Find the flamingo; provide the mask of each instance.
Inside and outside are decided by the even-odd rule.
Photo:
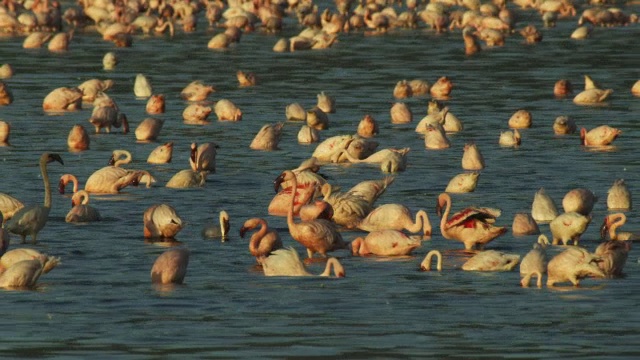
[[[34,288],[38,279],[41,276],[43,267],[43,259],[33,259],[31,260],[24,260],[14,264],[3,273],[0,276],[0,288],[15,289],[19,289],[23,288],[27,289]]]
[[[607,202],[607,208],[610,210],[630,210],[632,203],[631,198],[631,194],[628,189],[625,183],[624,179],[616,179],[611,187],[608,191]]]
[[[640,240],[640,235],[630,232],[623,231],[617,232],[618,227],[623,226],[626,222],[626,215],[623,213],[614,213],[606,216],[604,220],[603,224],[600,229],[601,238],[605,239],[608,231],[610,241],[611,240],[628,241]]]
[[[89,193],[84,190],[80,190],[75,192],[72,198],[72,208],[67,214],[65,218],[65,222],[83,222],[100,221],[101,217],[98,211],[94,208],[88,205],[89,201]]]
[[[300,103],[293,103],[288,105],[287,105],[285,109],[285,115],[287,120],[294,121],[306,121],[306,116],[307,114],[305,110]]]
[[[198,103],[193,103],[186,106],[182,113],[183,119],[186,124],[201,125],[205,125],[211,122],[207,119],[213,110],[214,109],[208,106]]]
[[[399,230],[387,229],[385,230],[378,230],[370,232],[366,237],[357,237],[351,242],[352,254],[363,256],[372,254],[382,256],[396,256],[409,255],[415,249],[421,246],[421,239],[412,239]]]
[[[556,218],[558,214],[557,208],[551,197],[547,195],[543,188],[541,188],[536,192],[532,205],[531,214],[534,220],[539,223],[545,222],[549,222]]]
[[[452,145],[446,135],[444,128],[438,123],[434,124],[430,124],[426,126],[425,141],[425,147],[428,149],[444,149],[448,148]]]
[[[573,246],[567,248],[562,252],[553,257],[548,263],[547,268],[548,277],[547,278],[547,286],[551,287],[558,283],[570,281],[575,286],[579,286],[581,279],[589,276],[602,278],[606,277],[605,273],[598,267],[597,262],[602,259],[583,248],[578,246]]]
[[[562,201],[562,205],[565,212],[577,212],[581,214],[586,216],[590,214],[597,199],[595,195],[590,190],[582,188],[577,188],[571,190],[565,194]]]
[[[372,204],[363,196],[359,194],[351,192],[337,193],[332,191],[332,186],[328,183],[322,186],[323,200],[328,202],[333,207],[333,215],[332,220],[337,224],[349,229],[354,229],[368,214],[372,209]]]
[[[175,174],[166,184],[165,186],[169,188],[186,188],[203,187],[206,181],[207,173],[204,171],[198,172],[191,169],[184,169]]]
[[[244,72],[239,70],[236,72],[236,76],[239,84],[239,87],[248,87],[255,86],[257,81],[256,78],[255,74],[250,72]]]
[[[172,159],[173,148],[174,142],[168,142],[158,146],[153,150],[151,152],[147,160],[147,163],[156,164],[163,164],[170,163]]]
[[[155,284],[182,284],[186,275],[190,252],[187,248],[182,248],[172,249],[164,252],[156,258],[153,265],[150,273],[151,277],[151,282]]]
[[[399,149],[393,148],[383,149],[376,152],[363,159],[361,159],[354,157],[346,150],[342,149],[332,155],[331,162],[339,162],[344,159],[351,163],[371,163],[380,164],[381,170],[388,173],[393,173],[406,170],[406,156],[410,149],[409,147]]]
[[[160,114],[164,113],[166,108],[165,98],[165,94],[152,94],[149,98],[146,104],[145,111],[146,109],[147,114],[153,115]]]
[[[611,144],[622,132],[622,131],[616,128],[611,127],[607,125],[602,125],[588,131],[584,128],[581,128],[580,134],[581,140],[582,145],[586,147],[591,147],[606,146]]]
[[[211,172],[215,173],[217,151],[215,150],[220,147],[217,144],[208,142],[198,146],[195,142],[191,144],[191,151],[189,160],[192,170],[197,171],[202,171]]]
[[[427,253],[420,266],[422,271],[431,271],[431,265],[433,256],[436,256],[437,260],[437,262],[436,267],[438,271],[442,271],[442,255],[440,251],[436,250],[432,250]]]
[[[404,124],[412,122],[413,118],[412,112],[409,107],[406,103],[396,102],[390,109],[391,124]]]
[[[0,146],[10,146],[9,139],[10,134],[11,130],[11,125],[8,123],[4,121],[0,121]]]
[[[335,108],[335,99],[331,96],[327,94],[323,91],[321,91],[317,96],[317,107],[321,110],[326,113],[335,113],[336,109]]]
[[[311,203],[303,205],[299,208],[299,216],[301,220],[306,221],[316,219],[322,219],[331,220],[333,216],[333,207],[327,202],[323,200],[319,199]]]
[[[129,131],[128,119],[124,113],[119,113],[118,108],[116,104],[108,101],[104,102],[96,100],[93,107],[92,114],[88,121],[95,127],[95,133],[98,134],[103,127],[107,133],[111,133],[111,127],[119,128],[123,127],[123,134],[127,134]]]
[[[314,107],[307,111],[306,118],[306,124],[310,127],[317,130],[325,130],[329,128],[329,119],[326,113],[321,110],[317,107]]]
[[[135,131],[136,140],[141,141],[151,141],[155,140],[159,135],[164,123],[164,120],[155,118],[146,118],[139,124]]]
[[[574,241],[574,245],[578,245],[580,236],[585,232],[591,220],[591,218],[576,212],[566,212],[559,215],[553,220],[549,224],[553,239],[553,245],[558,245],[562,241],[563,245],[567,245],[570,241]]]
[[[451,80],[446,76],[442,76],[431,86],[430,91],[431,96],[437,99],[447,99],[449,96],[453,88],[453,84]]]
[[[508,254],[494,250],[486,250],[478,253],[466,261],[461,268],[466,271],[511,271],[520,262],[520,256],[515,254]]]
[[[73,111],[81,109],[82,105],[82,100],[83,94],[81,90],[76,87],[75,88],[65,87],[60,87],[53,90],[43,99],[43,111]]]
[[[357,135],[367,138],[372,137],[378,134],[379,130],[378,124],[372,116],[367,113],[361,120],[358,125],[357,130]]]
[[[249,251],[259,262],[259,258],[269,256],[274,251],[283,247],[282,241],[277,231],[269,228],[265,219],[261,218],[251,218],[246,220],[240,230],[240,236],[243,238],[247,231],[252,230],[259,226],[261,228],[251,236],[249,244]]]
[[[2,214],[4,221],[11,219],[17,211],[24,207],[23,203],[14,197],[8,194],[0,192],[0,212]]]
[[[309,144],[314,143],[319,141],[319,131],[306,125],[302,125],[301,128],[298,133],[297,138],[299,143],[302,144]]]
[[[591,89],[584,90],[576,95],[573,100],[574,103],[578,105],[587,105],[598,104],[603,102],[613,93],[613,89],[602,89],[595,88]]]
[[[576,126],[575,121],[567,116],[558,116],[554,121],[553,128],[555,135],[561,135],[572,134],[576,131],[577,127]]]
[[[196,102],[206,100],[209,95],[210,94],[216,91],[214,87],[210,85],[205,85],[201,80],[195,80],[190,83],[181,91],[180,95],[183,100]]]
[[[278,144],[280,140],[284,123],[280,122],[282,123],[268,124],[263,125],[250,144],[250,148],[256,150],[278,150]]]
[[[260,258],[260,260],[265,276],[313,276],[313,274],[309,273],[306,267],[300,258],[297,252],[294,248],[290,247],[276,250],[267,257]],[[332,269],[335,277],[345,277],[345,272],[343,267],[337,259],[332,257],[327,260],[325,269],[319,276],[327,277],[331,276]]]
[[[594,254],[603,260],[597,262],[598,267],[602,270],[607,277],[622,277],[622,271],[628,257],[628,254],[631,248],[630,243],[626,241],[621,241],[611,240],[602,243],[597,247]]]
[[[157,239],[173,239],[178,232],[183,228],[183,222],[172,206],[165,204],[155,204],[146,209],[143,215],[144,233],[144,238]]]
[[[51,187],[47,170],[47,164],[51,162],[56,161],[64,165],[62,158],[58,154],[45,152],[41,156],[39,161],[41,174],[43,179],[45,193],[44,198],[44,203],[42,206],[36,205],[26,206],[17,211],[12,218],[5,223],[5,229],[11,233],[20,235],[22,239],[23,244],[26,240],[26,236],[31,235],[33,243],[37,243],[37,234],[46,224],[51,207],[52,200]]]
[[[341,235],[332,222],[324,219],[319,219],[295,223],[293,217],[295,196],[291,197],[289,210],[287,214],[287,223],[291,236],[297,241],[307,248],[308,257],[312,258],[314,253],[318,253],[325,258],[327,252],[342,248],[346,248],[347,244],[343,240]],[[297,184],[296,175],[290,170],[286,170],[275,180],[275,188],[277,189],[282,181],[292,180],[292,188],[297,188]]]
[[[298,214],[301,207],[312,202],[317,196],[321,195],[321,188],[326,182],[325,178],[317,173],[320,168],[320,164],[314,156],[302,162],[297,168],[292,170],[296,176],[297,186],[295,193],[296,202],[294,206],[294,216]],[[292,182],[286,181],[281,183],[282,190],[277,193],[271,201],[268,207],[268,213],[272,215],[286,216],[293,191]]]
[[[464,245],[466,250],[471,250],[475,247],[482,248],[488,243],[507,231],[506,227],[500,227],[493,225],[496,218],[500,216],[501,211],[497,209],[469,207],[458,212],[449,218],[452,203],[450,195],[446,193],[441,193],[438,198],[437,209],[438,214],[441,218],[440,227],[443,238],[461,241]],[[446,206],[444,212],[441,216],[443,206]]]
[[[113,87],[114,81],[110,79],[104,80],[97,79],[93,78],[85,81],[77,87],[82,91],[83,95],[82,100],[85,102],[93,102],[96,98],[99,93],[104,92]]]
[[[72,127],[69,133],[67,140],[67,144],[71,152],[72,151],[78,151],[89,150],[90,140],[87,130],[81,125],[77,124]]]
[[[214,106],[214,111],[219,121],[238,121],[242,120],[242,112],[234,103],[227,99],[220,99]]]
[[[118,57],[115,53],[110,51],[105,54],[102,61],[103,65],[103,69],[109,71],[115,69],[115,67],[119,61]]]
[[[449,182],[444,192],[451,193],[465,193],[472,192],[475,190],[480,173],[478,172],[467,172],[456,175]]]
[[[60,264],[61,260],[60,258],[41,253],[35,249],[27,248],[17,248],[8,251],[0,257],[0,273],[4,272],[14,264],[24,260],[41,259],[43,260],[43,267],[42,272],[44,275]]]
[[[462,168],[465,170],[480,170],[484,169],[485,165],[484,159],[479,149],[475,143],[467,143],[464,147],[462,159]]]
[[[223,210],[219,212],[219,221],[217,225],[211,225],[205,226],[202,230],[201,234],[203,238],[220,238],[224,241],[226,241],[230,227],[230,219],[229,214]]]
[[[372,154],[378,145],[377,142],[359,136],[349,135],[337,135],[324,140],[317,146],[311,156],[315,158],[320,162],[331,162],[332,157],[335,153],[345,149],[350,153],[352,157],[360,159],[365,158]]]
[[[520,109],[515,112],[510,118],[508,122],[508,126],[513,129],[521,129],[530,128],[532,124],[532,116],[531,112],[524,109]]]
[[[385,192],[387,187],[394,182],[395,178],[394,176],[387,176],[382,179],[378,180],[368,180],[362,181],[352,187],[348,192],[354,195],[361,196],[372,206],[379,197]]]
[[[61,176],[60,175],[60,180],[58,183],[58,190],[60,194],[64,194],[66,188],[68,183],[72,183],[73,185],[73,193],[76,193],[78,190],[78,179],[75,175],[71,174],[65,174]]]
[[[554,96],[559,98],[564,97],[572,93],[573,92],[572,87],[572,85],[570,81],[566,79],[559,79],[554,85],[554,91],[553,89]]]
[[[521,281],[520,283],[522,287],[529,287],[530,280],[534,276],[538,277],[536,283],[538,288],[542,287],[542,274],[546,273],[547,265],[545,246],[549,244],[547,237],[542,233],[538,238],[538,242],[533,247],[522,259],[520,266],[520,273]]]
[[[512,225],[512,233],[517,236],[524,235],[533,235],[541,233],[537,224],[530,214],[522,212],[515,215]]]
[[[518,130],[516,129],[511,130],[513,131],[505,131],[500,133],[499,141],[499,145],[503,147],[516,147],[520,145],[521,143],[521,136]]]
[[[141,98],[146,98],[150,97],[153,93],[153,89],[151,84],[147,77],[143,74],[140,73],[136,75],[134,83],[134,93],[136,97]]]
[[[399,204],[385,204],[379,206],[371,211],[358,225],[358,229],[371,232],[372,231],[388,229],[399,230],[405,230],[412,233],[422,232],[423,236],[431,236],[432,229],[430,221],[426,211],[422,210],[418,210],[415,215],[415,222],[410,210],[406,206]]]

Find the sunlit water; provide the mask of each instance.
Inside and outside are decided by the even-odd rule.
[[[567,287],[567,291],[519,287],[519,272],[477,273],[460,271],[462,244],[441,238],[434,209],[437,196],[461,169],[462,147],[471,140],[477,143],[487,162],[474,193],[454,195],[453,210],[472,204],[503,209],[497,224],[510,226],[516,212],[529,211],[535,192],[543,186],[560,207],[563,194],[575,187],[589,188],[600,197],[582,244],[593,251],[599,241],[598,228],[606,213],[606,194],[615,179],[623,177],[634,195],[640,181],[638,154],[640,100],[630,94],[631,85],[640,78],[640,26],[596,29],[587,41],[569,40],[577,18],[560,21],[555,29],[543,29],[537,13],[518,10],[522,23],[533,23],[544,31],[543,42],[528,47],[517,34],[507,38],[506,46],[465,57],[460,32],[437,35],[425,29],[394,31],[384,36],[364,37],[362,33],[342,34],[333,49],[282,54],[271,52],[277,38],[259,33],[245,34],[239,44],[225,51],[207,50],[207,43],[214,33],[201,18],[196,34],[177,33],[174,38],[135,36],[133,48],[115,48],[92,31],[77,33],[67,53],[22,49],[23,38],[0,38],[0,62],[12,64],[17,75],[5,81],[16,98],[13,104],[0,108],[0,119],[12,123],[11,147],[0,148],[1,190],[29,204],[42,202],[43,192],[37,161],[43,150],[61,153],[65,163],[48,166],[54,184],[62,173],[75,173],[83,184],[91,173],[106,164],[112,150],[125,147],[135,156],[128,168],[148,169],[159,179],[153,188],[127,188],[121,195],[91,197],[105,220],[96,224],[74,225],[63,222],[70,205],[69,195],[54,194],[52,212],[35,248],[62,258],[62,265],[42,277],[37,291],[2,292],[0,354],[7,356],[146,358],[167,355],[231,358],[283,357],[400,358],[602,358],[638,356],[640,335],[636,308],[640,305],[638,251],[633,248],[622,279],[583,281],[581,288]],[[407,170],[399,174],[378,203],[403,203],[413,210],[426,209],[434,226],[434,236],[410,257],[401,259],[359,258],[343,250],[333,253],[347,269],[345,279],[265,278],[257,268],[237,230],[247,217],[262,216],[278,229],[285,243],[305,252],[288,234],[285,219],[266,215],[276,175],[308,158],[316,147],[297,144],[298,123],[288,122],[278,152],[250,151],[249,143],[263,124],[284,121],[285,106],[296,101],[310,109],[321,90],[336,98],[337,108],[321,138],[353,133],[364,114],[371,114],[380,124],[379,147],[411,147]],[[90,151],[70,154],[66,145],[67,133],[76,122],[89,128],[90,107],[62,115],[43,114],[42,99],[57,86],[76,86],[90,78],[113,79],[116,85],[108,91],[131,121],[132,133],[92,134]],[[407,99],[415,117],[411,125],[391,125],[389,114],[394,84],[401,79],[424,79],[431,83],[445,74],[456,84],[447,106],[465,125],[464,131],[451,137],[452,148],[440,151],[425,150],[423,139],[413,129],[426,112],[428,97]],[[142,212],[159,201],[174,206],[187,224],[178,237],[192,252],[185,284],[168,290],[151,286],[149,272],[155,258],[167,248],[143,241]],[[245,115],[239,123],[213,122],[204,126],[185,125],[181,119],[186,103],[178,97],[183,87],[194,79],[216,86],[212,99],[230,98]],[[162,186],[175,172],[188,167],[189,145],[193,142],[219,143],[217,171],[200,190],[173,190]],[[145,118],[146,99],[135,99],[132,88],[137,73],[146,74],[156,92],[167,96],[165,123],[157,143],[137,143],[132,130]],[[578,134],[555,138],[551,125],[558,115],[568,115],[587,129],[606,123],[623,131],[612,152],[590,151],[580,146]],[[582,107],[552,96],[553,83],[562,77],[571,80],[576,91],[582,87],[584,73],[615,92],[606,106]],[[321,173],[346,190],[360,181],[383,178],[378,166],[324,166]],[[498,138],[514,111],[523,108],[533,112],[533,127],[523,131],[522,146],[516,149],[499,148]],[[214,222],[222,208],[231,214],[232,232],[228,243],[200,239],[202,226]],[[514,237],[508,232],[487,247],[524,255],[537,237]],[[172,164],[148,165],[145,159],[154,147],[168,141],[176,142]],[[419,263],[431,248],[445,251],[445,269],[441,272],[419,272]],[[237,88],[236,70],[256,72],[260,85],[250,88]],[[102,56],[114,50],[121,60],[113,72],[102,71]],[[640,229],[636,208],[631,210],[627,227]],[[301,30],[288,18],[283,36],[290,36]],[[320,273],[324,263],[313,263],[310,271]],[[348,242],[362,233],[343,232]],[[638,6],[621,6],[625,12],[639,11]],[[12,247],[22,246],[14,235]]]

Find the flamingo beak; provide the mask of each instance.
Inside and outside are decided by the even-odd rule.
[[[115,163],[115,158],[112,156],[114,155],[112,155],[109,160],[108,163],[109,166],[113,166]]]
[[[274,189],[276,193],[278,193],[280,188],[280,186],[284,180],[284,173],[280,175],[274,180]]]
[[[239,232],[241,238],[244,238],[244,236],[247,230],[247,228],[243,227],[242,227]]]
[[[65,185],[64,181],[60,180],[59,182],[58,189],[60,194],[65,194]]]
[[[228,219],[225,219],[223,222],[221,231],[222,229],[223,238],[226,238],[228,233],[230,229],[230,223]],[[241,236],[242,238],[242,234],[241,232]]]
[[[442,206],[439,201],[436,206],[436,213],[438,217],[442,217]]]

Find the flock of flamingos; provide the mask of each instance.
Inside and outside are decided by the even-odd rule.
[[[400,6],[407,11],[397,14],[399,6],[381,1],[336,1],[337,11],[318,12],[311,1],[201,1],[84,1],[63,11],[58,1],[40,0],[23,3],[9,0],[0,5],[0,30],[16,36],[25,36],[24,48],[42,47],[48,42],[50,51],[66,51],[77,28],[92,26],[116,46],[131,46],[135,31],[173,34],[178,23],[184,32],[194,32],[199,15],[204,14],[210,26],[218,24],[226,30],[210,40],[209,48],[227,47],[239,42],[241,33],[258,30],[277,33],[282,29],[284,17],[295,15],[306,28],[300,35],[279,41],[273,51],[296,51],[331,47],[341,32],[362,30],[372,34],[382,34],[394,27],[414,27],[423,23],[439,32],[462,28],[465,52],[470,56],[482,49],[480,39],[488,46],[501,46],[514,28],[513,11],[502,1],[482,4],[478,1],[434,2],[424,5],[410,0]],[[324,276],[345,277],[345,269],[336,258],[328,258],[329,252],[348,248],[354,255],[399,256],[408,255],[433,233],[430,218],[424,210],[413,213],[403,204],[374,205],[395,177],[361,182],[347,191],[337,191],[318,172],[323,163],[376,163],[384,173],[394,174],[405,170],[408,149],[376,149],[377,124],[371,116],[364,116],[357,129],[357,135],[338,135],[319,142],[311,158],[274,179],[276,193],[267,210],[272,215],[286,216],[290,236],[307,250],[308,258],[327,258]],[[603,241],[593,253],[578,245],[580,236],[592,221],[591,212],[596,198],[589,189],[573,189],[564,196],[561,213],[542,188],[535,196],[530,213],[515,215],[512,227],[513,234],[539,234],[538,223],[549,223],[552,240],[541,234],[538,243],[524,256],[483,249],[489,242],[506,233],[508,228],[494,225],[501,212],[494,208],[467,207],[453,213],[450,194],[473,191],[480,171],[486,166],[478,146],[466,144],[462,161],[464,173],[454,178],[437,200],[438,229],[444,238],[460,242],[464,249],[474,254],[461,267],[469,271],[509,271],[520,265],[521,285],[526,287],[534,277],[539,288],[545,273],[547,286],[569,282],[576,286],[586,277],[621,277],[632,241],[640,235],[616,231],[627,220],[623,212],[631,209],[631,196],[623,180],[617,180],[608,192],[607,207],[618,212],[608,215],[601,226]],[[0,193],[0,208],[3,226],[0,230],[0,288],[33,289],[41,275],[55,268],[61,260],[29,248],[8,248],[10,234],[37,242],[39,232],[46,226],[51,206],[52,188],[46,166],[64,161],[58,153],[43,153],[39,161],[45,191],[43,205],[26,205],[9,194]],[[89,204],[90,194],[114,194],[126,187],[156,182],[148,171],[127,169],[120,166],[132,160],[127,150],[115,150],[110,164],[92,174],[80,190],[76,177],[67,173],[60,178],[58,189],[63,194],[68,183],[73,183],[73,206],[64,220],[68,222],[101,221],[99,212]],[[53,89],[43,100],[42,110],[56,112],[80,110],[85,103],[94,105],[90,121],[97,133],[119,128],[129,132],[127,117],[107,94],[114,81],[91,79],[78,86]],[[248,248],[267,276],[312,276],[295,248],[284,246],[280,235],[260,217],[245,220],[239,234],[252,232]],[[212,107],[201,104],[215,89],[196,80],[185,87],[180,96],[189,103],[183,114],[186,123],[205,124],[212,112],[221,121],[241,121],[243,112],[229,100],[221,99]],[[463,130],[462,123],[440,101],[430,101],[428,114],[417,125],[415,131],[424,135],[426,149],[449,148],[448,134]],[[328,126],[327,114],[336,111],[333,97],[321,92],[316,108],[305,110],[297,103],[286,107],[287,120],[304,122],[297,139],[302,143],[318,143],[318,133]],[[216,166],[216,147],[214,143],[191,144],[190,169],[179,171],[165,186],[177,188],[201,187]],[[156,204],[143,213],[144,238],[170,242],[185,224],[169,204]],[[159,255],[151,270],[151,282],[163,284],[182,283],[187,273],[190,251],[178,246]],[[623,26],[636,22],[638,16],[595,2],[580,15],[579,26]],[[396,99],[425,95],[445,100],[455,87],[446,76],[431,84],[421,80],[399,81],[392,93]],[[560,79],[552,92],[559,97],[572,96],[575,104],[588,105],[606,102],[613,90],[602,87],[586,75],[584,89],[575,93],[569,81]],[[546,26],[554,26],[556,19],[577,16],[574,4],[565,0],[521,1],[515,4],[539,10]],[[621,134],[620,130],[605,125],[579,132],[584,147],[607,147]],[[164,95],[154,94],[149,82],[142,73],[135,79],[134,94],[148,99],[146,110],[149,115],[164,113]],[[508,120],[511,130],[501,133],[500,146],[519,146],[520,130],[531,126],[531,113],[521,109]],[[253,149],[274,150],[280,139],[282,124],[264,124],[250,145]],[[135,128],[136,140],[156,140],[163,121],[148,117]],[[89,150],[89,134],[83,126],[75,125],[67,136],[70,150],[83,151]],[[225,238],[230,230],[228,213],[221,211],[219,225],[202,229],[203,236]],[[157,164],[171,162],[172,142],[158,146],[149,156],[148,162]],[[413,113],[400,101],[390,109],[392,123],[411,123]],[[556,134],[570,134],[579,131],[569,117],[558,117],[553,127]],[[431,271],[434,256],[437,270],[442,270],[442,254],[435,249],[427,254],[420,267]],[[0,81],[0,105],[10,106],[12,99],[10,86]],[[527,42],[540,41],[541,35],[530,25],[519,32]],[[240,87],[257,85],[254,74],[237,72]],[[353,229],[365,231],[369,234],[347,243],[341,233]],[[8,123],[0,122],[0,141],[8,145],[10,129]],[[112,52],[104,56],[104,69],[115,69],[118,60]],[[550,260],[544,248],[553,244],[566,247]],[[9,80],[14,73],[10,64],[0,67],[0,78]],[[636,96],[640,96],[640,80],[630,90]],[[63,21],[75,30],[62,33]],[[574,36],[578,39],[589,35],[586,29]]]

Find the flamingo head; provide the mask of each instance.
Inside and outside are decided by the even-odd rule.
[[[64,163],[60,155],[55,153],[51,153],[47,155],[47,163],[52,163],[50,162],[56,161],[63,165],[64,165]]]

